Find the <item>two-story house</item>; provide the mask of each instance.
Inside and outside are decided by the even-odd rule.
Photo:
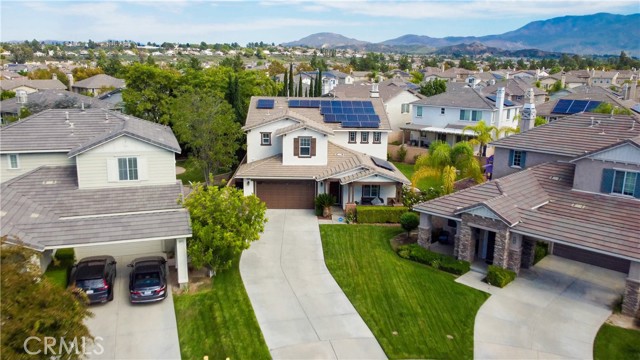
[[[346,100],[316,98],[252,97],[244,129],[247,134],[247,155],[234,176],[235,184],[243,188],[246,195],[255,194],[265,202],[269,208],[295,208],[299,209],[314,208],[314,197],[322,193],[328,193],[334,196],[336,203],[344,207],[349,203],[372,204],[390,204],[400,201],[402,185],[411,183],[394,165],[386,161],[388,136],[391,130],[381,98],[370,98]]]
[[[125,81],[105,74],[98,74],[74,83],[72,77],[70,77],[71,84],[70,85],[72,91],[79,93],[81,92],[88,93],[94,96],[98,96],[106,92],[116,89],[123,89],[125,86]]]
[[[531,130],[520,135],[546,148],[559,155],[556,160],[536,165],[486,183],[417,205],[413,208],[420,213],[419,244],[430,247],[432,229],[444,229],[454,234],[453,254],[460,260],[485,262],[515,271],[533,266],[536,242],[546,242],[553,255],[621,272],[627,275],[623,306],[623,314],[640,317],[640,121],[629,117],[615,119],[631,136],[624,140],[614,138],[622,133],[607,127],[612,133],[607,144],[600,138],[601,132],[590,132],[591,126],[584,122],[572,122],[568,118],[557,120],[568,124],[562,128],[553,128],[556,138],[549,136],[549,130]],[[590,150],[581,145],[586,144]]]
[[[400,127],[410,133],[409,140],[412,145],[428,147],[430,143],[437,140],[447,142],[452,145],[460,141],[465,140],[473,134],[469,131],[462,130],[467,126],[473,125],[482,120],[489,126],[514,128],[518,126],[517,117],[523,105],[506,100],[504,87],[497,90],[497,95],[486,95],[479,89],[469,87],[461,84],[448,83],[446,92],[419,100],[412,103],[412,118],[411,123]]]
[[[525,96],[528,90],[533,88],[535,104],[540,104],[546,102],[547,92],[537,88],[533,83],[536,80],[532,79],[513,77],[506,80],[498,82],[495,84],[483,88],[483,93],[489,95],[496,95],[499,88],[504,87],[505,89],[505,99],[522,104],[525,102]]]
[[[186,239],[191,236],[189,213],[177,202],[182,196],[182,184],[176,180],[175,155],[181,151],[177,140],[169,127],[108,110],[92,109],[57,109],[47,110],[0,128],[1,222],[0,236],[6,236],[9,242],[27,246],[43,253],[41,266],[46,267],[56,249],[74,247],[77,259],[93,255],[111,255],[129,260],[140,255],[171,253],[175,254],[179,284],[186,284],[188,279],[187,268]]]

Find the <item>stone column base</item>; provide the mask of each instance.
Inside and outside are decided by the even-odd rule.
[[[419,245],[427,249],[429,249],[431,244],[431,228],[419,227],[418,232],[418,241],[417,241]]]
[[[622,314],[627,316],[636,317],[640,319],[640,281],[629,279],[627,279],[622,307]]]

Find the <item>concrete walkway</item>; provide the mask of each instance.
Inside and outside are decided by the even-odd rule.
[[[555,359],[559,358],[592,359],[593,342],[600,327],[611,314],[611,305],[624,290],[625,274],[553,256],[547,256],[530,270],[523,270],[517,279],[506,287],[497,291],[482,305],[475,319],[474,340],[474,358],[479,359]]]
[[[240,268],[242,278],[267,344],[274,359],[384,359],[386,356],[371,332],[333,278],[325,266],[317,218],[311,210],[270,210],[266,212],[269,220],[260,240],[254,243],[241,257]]]

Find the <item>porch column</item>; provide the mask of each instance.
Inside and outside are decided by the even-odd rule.
[[[507,269],[509,264],[509,246],[510,248],[509,239],[509,234],[508,230],[492,230],[496,232],[495,239],[494,254],[493,265],[503,268]]]
[[[473,262],[474,258],[474,252],[475,240],[472,235],[472,230],[471,228],[464,219],[466,214],[463,215],[463,220],[460,225],[456,235],[454,249],[454,255],[457,259],[466,261]]]
[[[181,289],[187,288],[188,284],[188,272],[187,253],[186,238],[176,238],[176,266],[178,277],[178,282]]]
[[[527,237],[523,237],[522,257],[521,262],[521,267],[526,269],[531,267],[534,263],[535,257],[535,253],[536,241],[532,239]]]
[[[418,244],[424,248],[429,249],[431,244],[432,218],[432,215],[423,213],[420,213],[420,221],[418,231]]]
[[[622,313],[627,316],[635,317],[640,319],[640,262],[635,261],[631,262],[629,273],[626,282],[625,290],[622,307]]]
[[[509,246],[507,264],[507,269],[514,271],[517,275],[520,269],[522,260],[523,244],[523,236],[519,234],[510,234]]]

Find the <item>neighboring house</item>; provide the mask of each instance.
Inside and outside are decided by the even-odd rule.
[[[321,86],[322,96],[332,91],[337,85],[350,85],[354,84],[354,77],[336,70],[332,70],[328,71],[322,72],[322,88]],[[312,78],[315,82],[318,76],[318,71],[314,71],[310,72],[302,72],[294,76],[294,82],[296,89],[299,81],[302,80],[303,86],[303,92],[308,91]]]
[[[504,81],[497,82],[496,84],[485,87],[482,90],[484,94],[492,95],[496,95],[497,90],[502,87],[505,87],[505,98],[510,101],[519,103],[521,104],[525,102],[525,98],[526,92],[530,89],[534,89],[534,94],[535,104],[540,104],[546,102],[547,92],[536,87],[533,83],[536,79],[532,78],[518,78],[514,77]]]
[[[243,187],[245,195],[255,194],[265,202],[269,208],[314,208],[314,198],[320,193],[328,193],[334,196],[337,204],[344,208],[348,204],[392,204],[400,202],[403,184],[410,184],[408,180],[393,164],[386,162],[388,134],[391,130],[381,99],[331,100],[324,98],[312,98],[252,97],[244,129],[247,133],[247,155],[234,176],[236,186]]]
[[[61,82],[57,79],[33,80],[26,78],[18,78],[20,79],[8,80],[0,80],[0,88],[3,90],[13,91],[16,92],[23,91],[28,94],[36,92],[42,90],[64,90],[68,88]]]
[[[628,107],[619,99],[610,90],[596,86],[581,86],[566,91],[564,95],[560,96],[542,104],[536,105],[537,111],[537,115],[542,117],[549,121],[554,121],[565,116],[572,115],[580,112],[592,110],[601,103],[605,102],[620,108]],[[565,107],[570,101],[575,101],[575,104],[581,103],[592,102],[585,107],[573,106]]]
[[[1,220],[0,236],[7,236],[9,242],[19,243],[43,253],[42,264],[45,268],[55,249],[73,247],[78,258],[101,254],[131,257],[142,254],[175,253],[179,284],[187,284],[186,239],[191,236],[189,213],[177,203],[182,196],[182,184],[176,180],[175,165],[175,154],[181,150],[171,128],[115,112],[101,109],[56,109],[45,111],[0,128]]]
[[[17,96],[0,102],[0,111],[2,117],[9,116],[17,116],[21,108],[26,107],[33,113],[48,109],[57,108],[73,108],[77,109],[86,108],[112,109],[114,107],[110,103],[94,98],[64,90],[44,90],[38,92],[27,94]]]
[[[437,140],[447,142],[452,145],[471,136],[472,132],[462,130],[469,125],[473,125],[482,119],[489,126],[516,128],[518,114],[523,106],[505,99],[505,93],[504,88],[500,88],[497,96],[486,95],[480,90],[460,84],[448,83],[446,92],[419,100],[412,103],[412,119],[411,124],[400,127],[410,132],[410,144],[427,147],[432,142]]]
[[[608,87],[612,85],[616,85],[619,72],[614,70],[615,71],[600,71],[592,70],[590,78],[590,85],[597,86]]]
[[[330,94],[338,99],[360,99],[369,97],[374,98],[380,97],[382,99],[392,132],[389,133],[388,142],[401,141],[402,137],[402,131],[401,126],[411,122],[411,103],[412,103],[425,97],[418,93],[419,88],[415,84],[395,78],[378,83],[361,83],[350,85],[337,85]]]
[[[71,85],[72,91],[78,93],[83,92],[92,94],[93,96],[97,96],[115,89],[121,89],[125,87],[125,81],[105,74],[99,74],[89,78],[76,82]]]
[[[592,113],[580,113],[573,115],[567,116],[547,124],[539,126],[521,133],[512,135],[490,143],[494,147],[493,178],[499,178],[542,163],[560,161],[566,162],[582,155],[624,140],[640,136],[640,124],[637,119],[631,116],[598,114]]]
[[[561,88],[571,89],[577,87],[581,86],[590,85],[590,81],[589,78],[582,77],[577,75],[557,73],[540,79],[541,89],[548,90],[552,89],[556,82],[560,81]]]

